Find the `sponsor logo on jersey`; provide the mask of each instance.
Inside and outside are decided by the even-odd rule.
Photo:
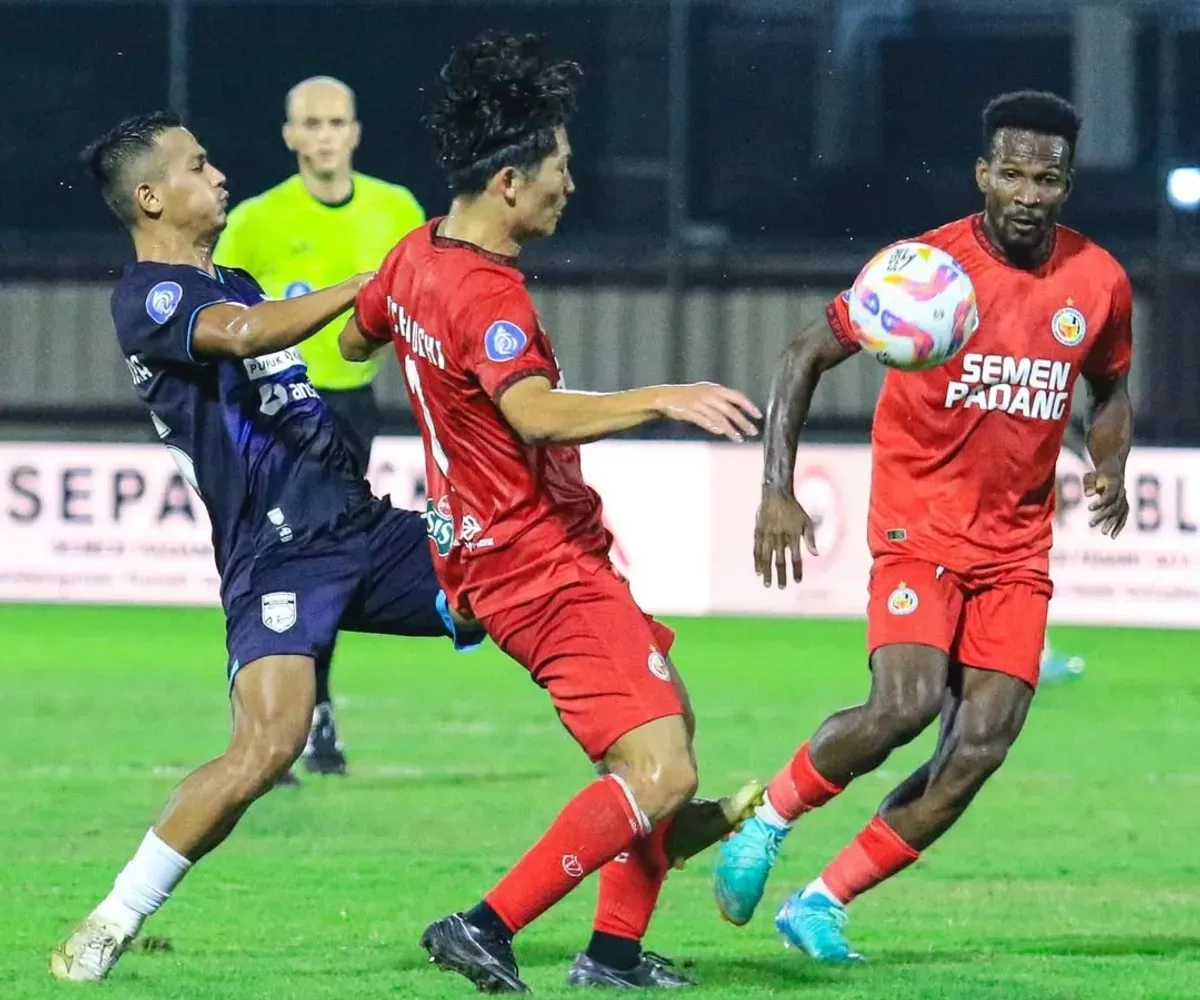
[[[1080,311],[1069,305],[1056,311],[1051,320],[1051,330],[1054,337],[1058,342],[1068,347],[1078,346],[1085,339],[1087,328],[1086,319]]]
[[[652,646],[648,657],[647,666],[650,672],[656,677],[661,680],[666,681],[670,681],[670,671],[666,659],[660,651],[656,647]]]
[[[285,632],[294,626],[297,620],[297,607],[296,594],[292,592],[271,592],[263,595],[261,599],[261,616],[264,626],[277,633]]]
[[[446,368],[445,356],[440,340],[428,334],[423,327],[408,314],[402,305],[388,297],[387,306],[394,333],[405,340],[412,354],[430,361],[442,370]]]
[[[528,344],[528,337],[519,325],[509,321],[499,320],[491,324],[487,329],[484,336],[484,344],[487,357],[494,362],[500,363],[508,361],[518,356]]]
[[[299,279],[288,284],[284,290],[284,298],[288,299],[309,293],[313,290],[310,284]]]
[[[177,309],[182,299],[183,291],[181,285],[174,281],[162,281],[152,287],[146,297],[145,306],[147,313],[154,322],[161,325],[167,322],[173,315]]]
[[[1069,412],[1072,378],[1072,365],[1064,361],[989,354],[969,353],[963,356],[961,378],[948,382],[944,404],[945,408],[960,406],[964,409],[976,408],[986,411],[1000,411],[1012,415],[1052,421],[1059,421]]]
[[[432,497],[427,498],[425,511],[423,515],[428,536],[432,540],[439,555],[445,557],[449,552],[454,542],[454,533],[453,516],[448,497],[442,496],[435,501]]]
[[[152,377],[152,373],[149,368],[145,365],[143,358],[137,354],[126,357],[126,362],[127,368],[135,386],[139,385],[147,381]]]
[[[902,581],[890,594],[887,601],[887,608],[890,613],[897,616],[904,616],[912,613],[919,607],[919,599],[917,594]]]
[[[305,364],[297,348],[289,348],[282,351],[253,358],[244,359],[243,364],[248,378],[254,382],[266,378],[295,367],[306,368]]]

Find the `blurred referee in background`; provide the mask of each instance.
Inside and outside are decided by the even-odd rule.
[[[343,82],[320,75],[298,83],[287,94],[282,139],[297,158],[298,174],[233,209],[213,257],[218,264],[246,269],[272,298],[287,298],[334,284],[360,272],[374,270],[399,240],[426,220],[422,207],[407,189],[353,171],[352,159],[361,137],[353,91]],[[336,344],[340,323],[335,321],[300,346],[312,384],[316,386],[365,474],[379,418],[372,385],[379,362],[353,363],[344,361]],[[336,731],[329,685],[331,650],[317,661],[316,705],[310,734],[302,759],[309,773],[345,774],[347,762]],[[297,783],[292,774],[285,783]]]

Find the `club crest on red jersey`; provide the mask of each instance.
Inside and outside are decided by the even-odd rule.
[[[1071,304],[1056,311],[1051,320],[1051,330],[1054,337],[1058,342],[1068,347],[1074,347],[1079,345],[1086,335],[1087,326],[1085,316]]]
[[[897,616],[905,616],[915,611],[919,605],[918,595],[902,581],[890,594],[887,601],[887,608],[890,613]]]
[[[656,647],[652,646],[648,657],[647,666],[650,672],[656,677],[661,680],[666,681],[670,681],[670,671],[666,659],[660,651]]]

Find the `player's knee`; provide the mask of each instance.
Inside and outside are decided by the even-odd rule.
[[[253,799],[270,789],[287,771],[303,751],[307,737],[307,727],[280,725],[264,729],[237,754],[239,778],[245,798]]]
[[[909,743],[924,731],[939,715],[941,702],[940,691],[936,698],[930,693],[919,690],[912,690],[892,698],[872,698],[867,705],[867,723],[882,745],[889,750]]]
[[[1008,740],[1001,738],[974,740],[962,740],[953,752],[947,769],[950,780],[946,783],[953,794],[972,796],[992,774],[1000,768],[1006,758],[1009,746]]]
[[[610,772],[620,776],[630,790],[639,808],[652,823],[670,814],[694,795],[698,784],[698,776],[685,721],[682,716],[672,716],[649,723],[627,734],[610,749],[605,761]]]
[[[677,756],[648,762],[650,766],[642,773],[635,789],[635,795],[643,811],[652,823],[670,815],[694,796],[698,787],[698,775],[694,761],[689,754],[681,757]]]

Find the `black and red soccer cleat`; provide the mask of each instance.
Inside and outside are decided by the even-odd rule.
[[[420,944],[429,953],[430,961],[442,969],[456,972],[470,980],[482,993],[529,993],[529,988],[522,982],[512,948],[511,936],[470,924],[462,914],[452,914],[429,925],[421,936]]]

